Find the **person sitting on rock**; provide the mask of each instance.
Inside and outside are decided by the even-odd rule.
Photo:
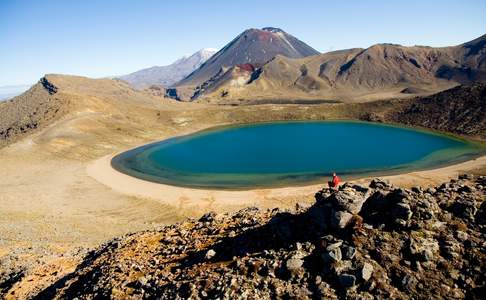
[[[328,181],[328,185],[330,189],[334,189],[338,187],[340,183],[340,178],[335,174],[337,173],[333,172],[332,179],[332,181]]]

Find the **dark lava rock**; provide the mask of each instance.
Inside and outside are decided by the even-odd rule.
[[[392,217],[399,219],[402,219],[407,221],[411,219],[413,213],[409,205],[405,203],[397,203],[393,208],[392,213]]]
[[[462,199],[458,199],[454,204],[452,208],[452,213],[453,211],[454,215],[460,218],[464,218],[472,221],[474,218],[477,211],[476,203],[474,199],[471,199],[467,197]]]
[[[339,281],[341,285],[345,288],[349,288],[355,285],[356,281],[356,277],[354,275],[348,274],[341,274],[339,277]]]

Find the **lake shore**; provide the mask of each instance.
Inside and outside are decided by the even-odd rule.
[[[314,194],[324,186],[324,184],[313,184],[302,186],[296,186],[242,190],[222,190],[187,188],[151,182],[127,175],[116,170],[111,165],[111,159],[117,154],[105,156],[90,163],[86,170],[88,175],[99,182],[117,192],[130,196],[148,198],[168,205],[175,206],[181,211],[186,211],[188,215],[201,214],[208,211],[225,212],[232,211],[249,206],[257,206],[263,208],[271,208],[285,203],[285,206],[292,205],[300,201],[312,201]],[[474,159],[448,166],[425,170],[409,172],[393,175],[366,177],[353,180],[350,182],[361,183],[369,182],[371,178],[378,177],[388,180],[395,185],[405,187],[421,186],[426,187],[433,186],[457,177],[460,174],[486,168],[486,154]]]

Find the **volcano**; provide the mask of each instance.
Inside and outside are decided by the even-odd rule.
[[[261,29],[247,29],[215,54],[199,68],[190,74],[176,85],[177,87],[186,86],[197,87],[210,79],[216,75],[221,71],[239,65],[251,64],[254,67],[259,67],[266,63],[277,55],[281,55],[290,58],[301,58],[319,54],[319,52],[293,36],[278,28],[268,27]]]

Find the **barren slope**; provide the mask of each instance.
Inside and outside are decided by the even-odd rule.
[[[486,140],[486,81],[468,86],[459,86],[427,97],[416,99],[402,109],[389,114],[390,120],[411,126],[418,126],[435,129],[441,131],[480,137]]]
[[[6,102],[0,104],[0,146],[9,143],[21,136],[41,128],[45,128],[59,119],[73,117],[85,113],[102,113],[112,116],[117,116],[125,118],[130,117],[136,118],[139,114],[143,114],[144,110],[148,110],[176,105],[170,101],[157,97],[153,97],[146,93],[135,90],[123,82],[109,79],[92,79],[78,76],[58,75],[46,75],[28,91]]]

